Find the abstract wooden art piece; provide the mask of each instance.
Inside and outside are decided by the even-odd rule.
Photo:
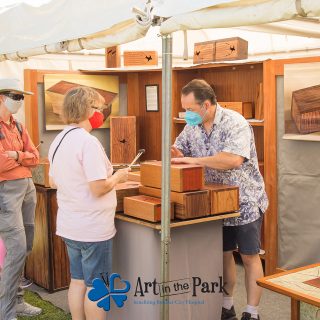
[[[45,98],[45,130],[63,130],[64,124],[61,118],[63,102],[65,94],[72,89],[81,86],[93,88],[101,94],[105,100],[105,105],[96,107],[101,107],[100,111],[104,114],[105,120],[104,124],[100,128],[109,128],[109,115],[118,115],[119,111],[119,80],[118,76],[96,75],[61,74],[48,74],[44,76]]]
[[[284,65],[284,139],[312,141],[320,141],[320,62],[315,62],[313,63],[290,64]]]
[[[120,117],[110,117],[110,157],[112,163],[119,163],[128,164],[132,162],[136,155],[136,116],[122,116]]]

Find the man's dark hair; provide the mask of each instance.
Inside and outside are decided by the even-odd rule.
[[[202,79],[194,79],[182,88],[181,94],[183,95],[187,95],[191,93],[193,93],[197,103],[202,104],[205,100],[209,100],[214,106],[217,102],[215,93],[211,86],[204,80]]]

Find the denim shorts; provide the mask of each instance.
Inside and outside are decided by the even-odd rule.
[[[66,245],[69,258],[71,278],[73,279],[84,280],[86,286],[91,287],[92,283],[95,278],[100,278],[106,274],[111,274],[112,270],[112,239],[104,241],[98,242],[84,242],[67,239],[63,238]]]
[[[239,254],[250,255],[254,255],[260,253],[261,239],[261,227],[263,219],[263,214],[260,210],[260,215],[259,219],[253,222],[244,225],[234,226],[223,226],[223,251],[232,251],[238,248]]]

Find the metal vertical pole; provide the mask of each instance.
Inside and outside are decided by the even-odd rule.
[[[172,39],[171,34],[162,36],[162,178],[161,211],[161,269],[160,282],[163,284],[169,281],[169,259],[170,237],[170,187],[170,174],[171,152],[170,153],[171,141],[172,103]],[[169,296],[161,296],[160,317],[161,320],[169,320]]]

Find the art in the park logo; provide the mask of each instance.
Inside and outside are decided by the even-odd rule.
[[[88,298],[93,301],[97,302],[97,306],[104,309],[105,311],[109,311],[111,307],[111,301],[113,301],[116,307],[121,308],[125,305],[125,302],[128,298],[129,293],[132,295],[134,304],[152,304],[152,305],[164,303],[175,304],[204,304],[204,300],[195,299],[201,294],[228,294],[225,289],[222,276],[218,277],[217,281],[204,281],[199,277],[194,277],[186,278],[160,283],[155,279],[151,281],[143,281],[142,277],[138,277],[136,281],[133,289],[130,282],[121,278],[121,277],[118,273],[114,273],[109,276],[108,274],[101,274],[101,277],[93,280],[93,287],[88,294]],[[189,299],[177,299],[177,295],[189,294]],[[168,297],[171,296],[171,300],[159,299],[161,297]]]

